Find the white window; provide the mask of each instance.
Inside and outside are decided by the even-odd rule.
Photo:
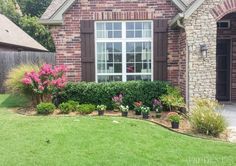
[[[100,22],[100,21],[95,23],[95,27],[96,33],[95,32],[96,52],[96,81],[99,82],[120,81],[143,80],[153,80],[153,41],[153,36],[152,21],[130,21]]]

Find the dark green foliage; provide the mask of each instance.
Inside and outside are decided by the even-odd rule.
[[[22,16],[19,22],[20,27],[28,34],[36,40],[42,45],[46,47],[49,51],[54,52],[55,50],[55,48],[53,40],[49,31],[45,26],[39,23],[39,19],[36,17],[26,16]]]
[[[64,114],[69,114],[73,109],[73,105],[72,105],[69,103],[63,103],[59,105],[60,112]]]
[[[47,115],[53,113],[53,112],[55,109],[55,105],[54,105],[51,103],[39,103],[41,104],[37,105],[37,109],[36,109],[38,114],[42,114]]]
[[[19,20],[21,16],[20,14],[21,13],[16,10],[16,5],[14,0],[0,0],[0,13],[6,16],[7,17],[16,24],[18,25]]]
[[[96,106],[92,104],[81,104],[83,105],[79,105],[77,108],[78,112],[81,114],[89,114],[93,112],[94,110],[95,112]]]
[[[123,105],[128,105],[132,110],[133,108],[133,103],[137,101],[141,101],[146,105],[150,107],[152,107],[152,101],[154,98],[158,98],[162,95],[167,93],[167,89],[170,85],[168,83],[164,82],[156,81],[152,82],[138,81],[133,81],[129,82],[123,82],[101,83],[84,83],[86,82],[78,83],[72,83],[68,84],[63,93],[62,93],[60,97],[65,101],[72,100],[77,100],[81,102],[79,103],[91,103],[95,105],[99,105],[103,104],[108,106],[108,110],[113,108],[112,101],[112,97],[118,94],[122,93],[124,97],[123,100]]]
[[[41,15],[45,12],[47,8],[50,4],[52,0],[18,0],[18,2],[20,6],[23,13],[29,15],[34,16],[41,17]]]

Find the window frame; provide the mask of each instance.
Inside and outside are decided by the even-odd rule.
[[[94,24],[94,29],[95,33],[94,37],[95,45],[95,81],[98,82],[98,76],[111,76],[109,75],[115,76],[122,75],[122,82],[127,82],[127,76],[131,75],[138,76],[147,75],[151,75],[151,81],[155,80],[154,79],[154,37],[153,24],[153,20],[123,20],[117,21],[110,20],[112,21],[95,21]],[[126,60],[127,55],[126,48],[126,44],[129,42],[143,42],[141,43],[150,42],[151,44],[151,73],[128,73],[126,69],[127,63],[127,58]],[[98,62],[97,43],[99,43],[99,42],[103,43],[104,41],[105,43],[109,42],[111,43],[120,42],[122,46],[122,73],[98,73]],[[128,38],[126,37],[126,33],[127,29],[126,28],[126,23],[129,22],[134,22],[132,23],[140,22],[144,23],[146,22],[151,23],[151,37],[132,38]],[[121,23],[121,34],[122,34],[121,38],[97,38],[97,23],[117,23],[117,22]]]

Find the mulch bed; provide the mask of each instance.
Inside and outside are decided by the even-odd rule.
[[[163,112],[161,118],[156,118],[156,113],[154,112],[150,112],[149,119],[146,120],[161,126],[175,132],[190,136],[206,139],[210,139],[223,141],[227,141],[229,136],[229,134],[227,131],[221,134],[218,138],[197,134],[192,131],[190,123],[187,118],[182,118],[181,122],[180,123],[179,129],[172,129],[171,127],[171,123],[167,120],[167,116],[168,112]],[[27,116],[36,116],[38,115],[35,109],[36,108],[30,107],[26,108],[20,108],[13,110],[16,113]],[[68,117],[83,116],[76,112],[72,112],[66,115],[64,114],[60,114],[60,112],[59,110],[55,110],[53,114],[49,115],[50,116],[70,116]],[[120,112],[110,111],[106,111],[104,115],[104,116],[121,117],[121,113]],[[128,118],[135,119],[143,120],[142,115],[135,115],[135,112],[133,111],[129,111]],[[97,111],[94,111],[94,112],[88,115],[89,116],[96,116],[98,115]]]

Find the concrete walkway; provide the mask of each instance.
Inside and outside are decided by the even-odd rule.
[[[236,143],[236,103],[232,104],[225,104],[224,110],[222,111],[222,115],[224,116],[227,121],[229,126],[228,129],[228,134],[229,132],[228,139],[231,143],[232,142]]]
[[[224,109],[222,113],[223,115],[226,119],[228,121],[229,127],[236,127],[236,103],[232,104],[226,104],[224,107]]]

